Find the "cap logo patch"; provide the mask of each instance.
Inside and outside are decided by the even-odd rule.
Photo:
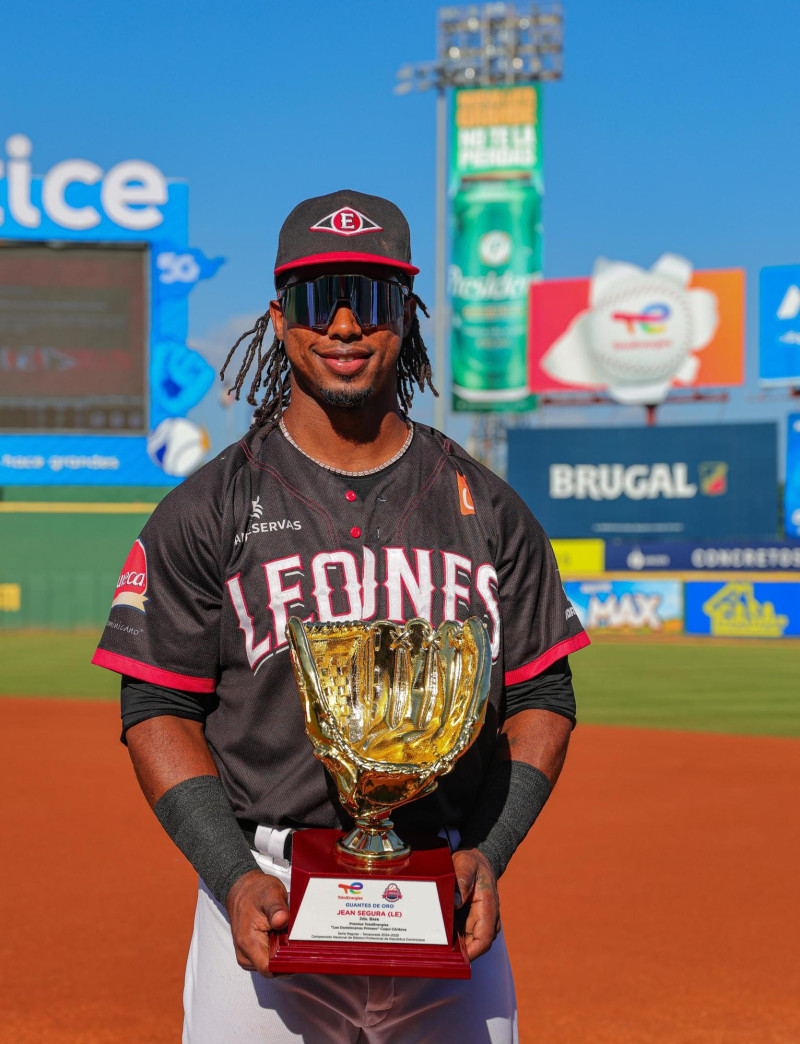
[[[472,515],[476,513],[471,493],[465,478],[462,474],[457,474],[459,501],[460,508],[462,515]]]
[[[339,235],[348,236],[374,231],[382,231],[381,227],[365,215],[350,207],[344,207],[326,216],[310,228],[311,231],[324,231]]]
[[[117,582],[115,594],[112,603],[112,608],[121,606],[125,606],[145,612],[145,603],[148,599],[146,593],[148,584],[147,575],[147,562],[145,549],[141,540],[137,538],[123,566],[123,570]]]

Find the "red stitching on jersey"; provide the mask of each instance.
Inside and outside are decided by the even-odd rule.
[[[183,674],[152,666],[122,655],[98,648],[92,659],[92,663],[121,674],[131,675],[141,680],[168,687],[179,688],[187,691],[203,693],[213,693],[217,687],[214,679],[201,678]]]
[[[330,537],[335,545],[339,539],[332,518],[322,505],[317,502],[305,497],[286,480],[273,468],[254,457],[246,443],[242,440],[239,444],[243,449],[250,463],[273,476],[278,482],[298,499],[308,507],[322,514],[328,526]]]
[[[441,457],[437,465],[415,499],[410,504],[408,508],[400,518],[394,534],[394,540],[400,540],[403,535],[406,522],[422,501],[438,476],[448,458],[446,450]]]
[[[585,632],[581,633],[558,643],[531,662],[521,667],[505,673],[504,679],[505,685],[513,685],[530,679],[539,674],[557,660],[590,644],[589,636]]]

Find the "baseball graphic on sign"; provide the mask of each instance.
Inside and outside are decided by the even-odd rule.
[[[204,428],[185,418],[177,417],[164,419],[147,437],[147,451],[152,460],[168,475],[175,477],[185,477],[192,473],[203,461],[210,447],[210,440]]]
[[[589,307],[578,314],[541,360],[542,369],[553,378],[574,385],[607,388],[612,399],[625,404],[659,403],[665,399],[672,383],[692,384],[700,364],[695,354],[711,343],[719,324],[717,299],[709,290],[688,287],[693,273],[691,263],[678,255],[664,254],[648,271],[634,265],[598,259],[590,284]]]

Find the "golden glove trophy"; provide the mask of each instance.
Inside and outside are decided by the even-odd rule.
[[[395,833],[390,816],[394,808],[430,793],[477,736],[485,717],[491,662],[490,641],[484,624],[474,616],[463,624],[447,621],[435,630],[422,618],[399,624],[387,621],[305,624],[294,616],[286,625],[294,669],[315,756],[322,761],[337,784],[340,801],[356,822],[352,832],[314,829],[296,831],[293,838],[290,920],[287,932],[270,936],[271,971],[470,978],[463,940],[454,927],[455,874],[447,842],[437,837],[416,836],[406,843]]]

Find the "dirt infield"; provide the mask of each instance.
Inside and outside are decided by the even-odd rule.
[[[522,1041],[526,1044],[696,1044],[795,1044],[800,1038],[800,958],[797,872],[800,856],[795,807],[800,787],[800,741],[582,727],[576,731],[567,771],[550,805],[502,883],[504,921],[517,977]],[[0,1039],[18,1044],[175,1043],[180,1037],[180,991],[193,907],[193,876],[144,805],[118,737],[116,706],[81,702],[3,699],[0,753],[4,779],[0,815],[4,843],[0,977]]]

